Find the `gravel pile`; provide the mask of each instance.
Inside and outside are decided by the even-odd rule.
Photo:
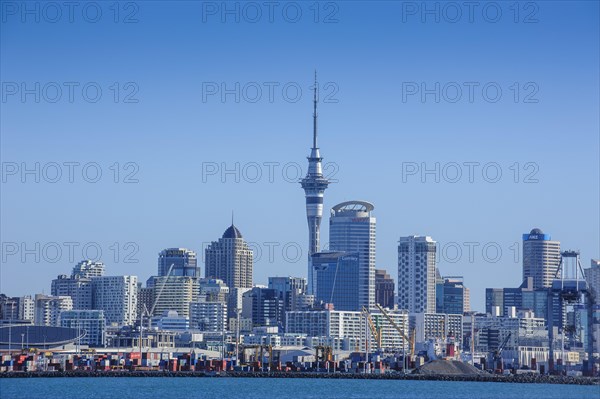
[[[413,372],[414,374],[435,375],[477,375],[483,373],[470,364],[453,360],[435,360],[430,362],[429,362],[418,368]]]

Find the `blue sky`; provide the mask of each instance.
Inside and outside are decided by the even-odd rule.
[[[473,308],[482,310],[485,287],[517,286],[521,281],[520,235],[537,226],[561,242],[564,249],[580,249],[584,268],[599,255],[599,10],[597,2],[518,2],[478,2],[470,22],[466,7],[459,18],[445,3],[428,2],[426,7],[439,7],[439,23],[422,9],[422,2],[321,2],[316,23],[314,3],[280,2],[269,21],[269,10],[259,3],[227,3],[233,13],[223,14],[223,2],[173,2],[149,1],[119,3],[117,21],[113,2],[78,2],[70,23],[67,8],[59,16],[39,2],[39,23],[35,19],[36,2],[28,3],[34,14],[23,14],[22,3],[2,1],[1,52],[1,154],[3,165],[1,208],[3,249],[0,291],[12,296],[50,291],[50,279],[69,271],[82,255],[82,247],[100,248],[109,274],[135,274],[144,280],[156,272],[157,253],[163,248],[179,246],[202,252],[203,245],[221,236],[235,210],[235,223],[261,254],[254,271],[255,283],[266,283],[268,275],[306,275],[305,255],[307,238],[303,191],[294,180],[297,164],[305,173],[312,126],[310,89],[315,68],[321,89],[319,109],[319,142],[323,157],[338,181],[326,191],[322,241],[327,242],[327,210],[340,201],[361,199],[373,202],[377,219],[377,266],[397,277],[397,240],[404,234],[430,235],[440,243],[439,267],[443,275],[463,275],[471,291]],[[239,175],[202,175],[210,167],[234,169],[239,162]],[[88,181],[99,168],[103,175],[97,183],[86,182],[80,169],[88,163]],[[22,167],[32,168],[39,162],[39,184],[34,174],[21,176]],[[420,177],[421,168],[432,169],[439,163],[439,183],[434,173]],[[231,93],[221,97],[222,88],[234,90],[239,82],[239,103]],[[54,163],[61,166],[62,177],[52,184]],[[72,184],[67,176],[69,162],[77,162]],[[421,97],[421,88],[434,91],[438,82],[439,92]],[[474,176],[469,182],[467,164],[474,162]],[[261,16],[252,22],[256,5],[261,6]],[[453,184],[457,164],[463,174]],[[405,174],[415,164],[419,169],[416,175]],[[73,263],[66,243],[75,247]],[[266,162],[275,172],[270,182]],[[103,95],[92,103],[98,86]],[[472,102],[468,97],[468,85],[474,88]],[[263,175],[254,180],[257,163]],[[63,96],[54,102],[58,85]],[[22,98],[22,88],[34,91]],[[68,86],[75,88],[70,102]],[[293,23],[298,8],[303,14]],[[495,102],[495,89],[503,93]],[[497,169],[503,174],[493,183]],[[51,252],[58,244],[62,254]],[[303,90],[296,100],[295,88]]]

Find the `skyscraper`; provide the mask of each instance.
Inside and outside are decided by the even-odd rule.
[[[533,289],[550,288],[559,267],[561,259],[560,248],[560,241],[551,241],[551,236],[542,232],[539,228],[533,228],[529,234],[523,234],[523,281],[529,277],[533,277]]]
[[[224,233],[222,237],[217,242],[213,242],[205,249],[205,277],[212,279],[221,279],[230,289],[237,288],[252,288],[253,257],[253,253],[237,228],[232,224]]]
[[[138,297],[137,292],[137,276],[125,275],[127,276],[105,276],[92,278],[92,306],[94,310],[103,310],[107,324],[115,323],[119,325],[134,325],[137,315],[137,301]]]
[[[370,214],[374,208],[373,204],[363,201],[347,201],[334,206],[331,211],[329,234],[329,246],[332,251],[349,252],[354,252],[358,254],[358,266],[359,270],[357,295],[359,307],[372,308],[375,304],[375,254],[376,218]]]
[[[412,313],[436,313],[436,242],[427,236],[408,236],[400,238],[398,249],[398,305],[400,309],[405,309]]]
[[[364,305],[359,303],[359,297],[357,294],[359,290],[360,269],[359,254],[355,252],[354,253],[340,252],[321,252],[313,254],[312,261],[314,281],[315,299],[326,303],[333,304],[335,310],[346,311],[360,311]]]
[[[173,310],[177,312],[179,316],[185,317],[189,317],[189,303],[198,300],[199,294],[199,278],[187,276],[160,276],[155,278],[154,297],[154,309],[153,316],[160,316],[169,311]]]
[[[242,317],[252,319],[253,326],[272,326],[283,325],[285,312],[283,300],[279,298],[278,291],[275,289],[260,287],[255,287],[243,294],[243,300]]]
[[[376,269],[375,278],[375,292],[376,302],[380,305],[385,308],[394,309],[394,303],[395,285],[394,281],[390,276],[385,270]]]
[[[284,311],[289,311],[296,310],[297,298],[306,294],[307,282],[306,278],[296,277],[269,277],[268,282],[268,288],[274,289],[278,292],[279,298],[284,302]]]
[[[322,218],[324,192],[329,184],[329,180],[323,175],[322,164],[322,159],[317,143],[317,88],[316,71],[315,73],[315,80],[313,104],[314,105],[313,116],[313,143],[310,156],[308,158],[308,171],[306,177],[302,179],[300,183],[305,192],[307,220],[309,231],[308,263],[308,290],[312,295],[312,276],[311,255],[320,251],[320,226]]]
[[[170,275],[173,276],[177,276],[200,277],[200,272],[197,266],[197,260],[196,253],[190,250],[183,248],[169,248],[159,252],[158,265],[158,276],[166,276],[172,264],[173,268]]]
[[[453,314],[462,314],[470,310],[469,299],[469,290],[464,286],[463,277],[461,276],[447,276],[437,282],[436,297],[436,313]]]

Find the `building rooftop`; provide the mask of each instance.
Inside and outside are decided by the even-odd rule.
[[[243,238],[241,233],[233,224],[224,232],[223,237],[224,238]]]

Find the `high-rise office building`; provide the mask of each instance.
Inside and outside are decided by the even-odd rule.
[[[163,250],[159,253],[158,264],[158,276],[166,276],[171,268],[170,276],[200,277],[200,271],[198,266],[197,268],[197,257],[195,252],[184,248],[169,248]]]
[[[371,213],[375,207],[370,203],[363,201],[347,201],[332,207],[329,227],[330,251],[358,253],[358,266],[359,270],[357,295],[359,307],[373,308],[375,304],[375,255],[376,219]]]
[[[395,304],[394,302],[395,286],[394,280],[390,276],[386,271],[387,270],[375,269],[375,293],[376,303],[385,308],[393,309]]]
[[[405,309],[412,313],[435,313],[436,309],[436,242],[427,236],[408,236],[400,238],[398,249],[398,305],[400,309]]]
[[[263,287],[255,287],[243,294],[242,317],[252,319],[253,326],[272,326],[283,325],[284,321],[284,316],[283,301],[279,297],[277,290]]]
[[[243,238],[239,230],[232,224],[224,233],[222,237],[216,242],[213,241],[205,250],[205,277],[211,279],[221,279],[230,289],[237,288],[252,288],[253,256],[253,252]]]
[[[241,312],[243,308],[243,298],[244,294],[253,288],[230,288],[229,291],[229,295],[227,303],[228,317],[230,321],[237,318],[237,311]]]
[[[561,261],[560,246],[560,241],[552,241],[550,234],[545,234],[538,228],[533,228],[529,234],[523,234],[523,281],[529,277],[533,277],[533,289],[550,288],[558,270]]]
[[[307,291],[307,281],[305,278],[297,277],[269,277],[268,287],[277,291],[279,297],[283,302],[284,310],[287,311],[296,310],[296,306],[298,302],[299,297],[305,295]]]
[[[470,311],[469,296],[469,291],[464,285],[462,276],[448,276],[442,278],[440,283],[438,280],[436,291],[436,312],[446,314],[461,314]]]
[[[333,304],[333,309],[343,311],[360,311],[365,304],[361,304],[357,294],[360,288],[360,262],[358,253],[338,252],[320,252],[312,255],[313,272],[315,299],[324,303]]]
[[[327,188],[330,182],[323,174],[322,163],[322,159],[317,142],[317,89],[316,72],[315,75],[315,80],[313,104],[313,141],[310,155],[308,158],[309,165],[307,175],[300,182],[305,193],[307,218],[309,233],[308,262],[308,289],[310,294],[313,294],[312,278],[311,255],[320,251],[320,227],[323,211],[323,204],[324,192]]]
[[[594,294],[596,303],[600,305],[600,260],[591,259],[591,264],[590,268],[584,270],[585,276],[589,286]]]
[[[207,301],[227,303],[229,294],[229,288],[222,280],[218,279],[208,279],[204,278],[199,281],[200,298]]]
[[[496,317],[509,316],[513,308],[517,311],[529,311],[534,313],[536,317],[548,319],[548,289],[533,289],[533,277],[529,277],[517,288],[486,288],[486,313]],[[554,320],[562,320],[563,316],[563,308],[557,295],[552,298],[553,303],[551,309]]]
[[[197,301],[199,297],[199,278],[187,276],[159,276],[154,279],[154,307],[153,316],[161,316],[169,311],[176,311],[180,317],[189,317],[189,303]]]
[[[107,325],[114,323],[118,325],[134,325],[137,315],[137,301],[138,297],[137,288],[137,276],[125,275],[127,276],[105,276],[92,278],[92,306],[94,310],[103,310]]]

